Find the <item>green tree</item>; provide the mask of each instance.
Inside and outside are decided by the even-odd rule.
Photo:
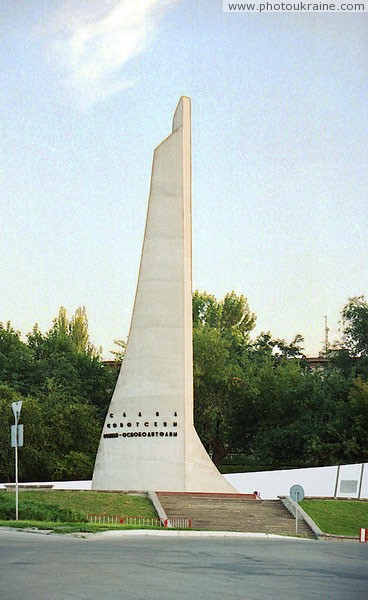
[[[364,378],[368,378],[368,304],[365,300],[364,296],[356,296],[349,299],[342,310],[341,317],[342,337],[340,341],[334,344],[329,354],[332,365],[336,368],[348,378],[352,378],[355,376],[360,376]]]
[[[22,417],[25,428],[25,443],[20,452],[20,480],[26,481],[90,477],[100,434],[102,422],[110,400],[116,377],[102,362],[100,358],[90,347],[85,309],[77,310],[72,320],[68,321],[65,311],[62,307],[50,330],[43,335],[37,324],[27,338],[27,343],[22,342],[19,335],[8,322],[7,326],[0,325],[0,408],[4,417],[0,422],[0,480],[14,479],[10,447],[10,426],[12,422],[11,401],[23,400]]]
[[[3,417],[0,423],[0,481],[14,481],[14,451],[10,447],[10,426],[14,423],[11,402],[18,400],[23,401],[21,421],[24,425],[24,445],[19,451],[19,481],[38,481],[68,479],[83,479],[91,477],[101,429],[96,407],[81,403],[76,400],[70,402],[61,391],[53,387],[48,394],[42,394],[40,398],[24,397],[5,386],[0,386],[0,407]]]
[[[347,441],[349,437],[349,428],[347,418],[347,399],[350,383],[345,377],[334,369],[323,372],[309,369],[302,360],[287,357],[279,358],[267,349],[252,347],[243,356],[243,379],[239,384],[236,397],[232,403],[234,413],[232,426],[238,445],[237,449],[252,457],[261,468],[278,468],[325,465],[345,460],[348,455]]]
[[[86,309],[84,306],[76,309],[71,319],[68,319],[66,310],[64,307],[60,307],[58,315],[53,321],[53,325],[48,334],[50,337],[55,336],[60,342],[69,340],[73,348],[77,353],[86,354],[93,356],[98,356],[99,353],[93,345],[90,340],[88,325],[88,319]]]
[[[19,332],[14,330],[9,321],[4,325],[0,322],[0,383],[9,385],[14,389],[22,393],[27,391],[33,378],[35,370],[32,351],[21,339]]]
[[[54,382],[58,387],[63,389],[65,396],[70,399],[77,398],[83,402],[90,402],[98,408],[100,419],[104,418],[116,379],[116,375],[103,364],[99,356],[91,348],[87,326],[88,323],[84,309],[76,312],[70,324],[66,317],[65,309],[61,308],[50,330],[42,335],[37,325],[28,336],[28,347],[32,350],[35,362],[34,385],[29,388],[28,392],[34,395],[40,391],[47,391],[50,381]]]
[[[193,333],[195,422],[196,428],[203,442],[213,457],[214,463],[218,466],[231,447],[232,443],[232,433],[230,425],[232,412],[231,406],[234,387],[241,374],[238,362],[241,351],[249,343],[249,335],[255,324],[255,315],[250,311],[247,300],[243,295],[238,296],[233,292],[227,294],[223,300],[219,301],[213,296],[205,292],[196,291],[193,295]]]
[[[256,339],[253,345],[253,349],[257,352],[266,354],[275,361],[278,362],[282,359],[288,359],[293,358],[305,361],[302,344],[304,341],[303,335],[299,334],[296,335],[291,342],[288,342],[284,339],[279,339],[273,338],[270,332],[262,332]]]
[[[114,350],[110,351],[114,356],[115,357],[115,361],[122,362],[124,358],[127,344],[125,340],[118,339],[116,340],[115,338],[114,343],[118,346],[119,350]]]
[[[193,336],[194,360],[194,372],[195,410],[194,414],[196,428],[206,448],[213,456],[214,463],[218,466],[226,455],[230,444],[229,432],[229,414],[231,399],[231,390],[234,378],[238,372],[236,366],[231,359],[229,342],[221,336],[219,330],[207,327],[194,330]]]
[[[268,369],[260,374],[260,401],[261,414],[253,442],[253,451],[259,461],[273,468],[311,466],[336,463],[337,457],[343,455],[343,445],[345,434],[342,417],[347,388],[345,379],[335,373],[328,375],[305,369],[295,361],[287,360],[278,365],[276,369]]]
[[[212,295],[205,292],[200,292],[196,290],[193,295],[192,301],[193,317],[193,327],[197,328],[205,326],[219,330],[223,334],[231,334],[236,336],[244,342],[249,340],[249,333],[254,329],[256,319],[255,314],[250,311],[247,298],[242,295],[238,295],[233,291],[225,295],[224,299],[219,301]]]
[[[359,375],[354,381],[349,393],[348,400],[348,414],[346,419],[349,429],[347,438],[349,455],[352,462],[366,462],[368,459],[368,382],[363,380]]]
[[[368,304],[365,300],[364,296],[357,296],[349,299],[342,311],[342,321],[343,331],[342,346],[348,349],[351,355],[356,356],[368,356]]]

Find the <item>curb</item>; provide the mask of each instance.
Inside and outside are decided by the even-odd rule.
[[[0,527],[0,538],[2,531],[7,532],[13,532],[19,534],[28,534],[55,536],[59,538],[72,537],[79,539],[97,540],[105,538],[145,537],[160,537],[171,538],[175,537],[190,538],[220,538],[281,540],[286,541],[291,540],[302,541],[315,541],[305,538],[263,533],[249,532],[205,531],[187,531],[170,529],[160,530],[116,530],[93,533],[83,532],[60,534],[50,530],[31,529],[26,528]]]
[[[302,538],[263,533],[245,532],[208,531],[182,531],[170,529],[162,531],[158,530],[138,530],[120,531],[116,530],[89,534],[80,534],[84,536],[92,536],[88,539],[96,539],[116,537],[174,537],[197,538],[225,538],[248,539],[268,539],[287,540],[310,541],[315,541],[306,538]]]

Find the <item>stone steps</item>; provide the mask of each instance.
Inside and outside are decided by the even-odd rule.
[[[172,493],[156,492],[160,502],[168,517],[183,517],[191,519],[193,529],[225,531],[254,532],[295,535],[295,519],[279,500],[256,500],[252,497],[240,495],[208,494]],[[315,538],[314,534],[304,521],[298,521],[298,534],[311,538]]]

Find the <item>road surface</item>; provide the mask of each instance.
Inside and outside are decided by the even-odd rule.
[[[63,535],[20,532],[2,529],[0,533],[0,596],[1,600],[252,600],[368,600],[368,544],[284,539],[268,539],[152,536],[95,536],[83,539]]]

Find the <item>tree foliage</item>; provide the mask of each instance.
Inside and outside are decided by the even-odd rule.
[[[357,296],[349,299],[342,311],[342,319],[343,333],[342,346],[348,350],[352,356],[358,357],[363,356],[368,356],[368,304],[363,296]]]
[[[335,368],[337,369],[347,377],[361,377],[367,380],[368,374],[368,304],[363,296],[356,296],[349,299],[343,309],[341,315],[342,338],[339,342],[335,343],[330,352],[330,359]]]
[[[212,295],[205,292],[199,292],[198,290],[194,292],[192,301],[193,319],[193,326],[195,330],[201,327],[208,327],[216,329],[222,333],[232,334],[237,336],[244,341],[249,339],[249,334],[254,328],[256,319],[255,315],[250,311],[247,299],[244,295],[238,295],[233,291],[225,295],[223,300],[219,301]]]
[[[218,465],[229,452],[242,453],[253,458],[255,464],[263,468],[314,466],[361,461],[367,456],[367,439],[364,433],[368,430],[367,415],[364,411],[368,371],[366,367],[368,352],[365,335],[368,324],[368,310],[363,298],[351,299],[343,311],[344,325],[344,346],[332,356],[330,366],[321,371],[309,369],[303,350],[303,337],[299,334],[290,342],[272,337],[271,333],[262,333],[252,342],[249,336],[251,328],[246,328],[239,334],[237,323],[255,324],[246,302],[241,305],[248,311],[248,318],[239,318],[239,313],[222,311],[224,303],[205,293],[196,292],[193,299],[195,420],[200,436],[208,449],[212,449],[214,462]],[[240,301],[231,293],[231,304],[239,307]],[[352,356],[353,351],[360,356],[358,363]],[[228,314],[237,316],[228,319]]]
[[[118,346],[119,350],[114,350],[110,351],[114,356],[116,361],[122,362],[124,358],[127,344],[125,340],[116,339],[115,338],[114,343]]]
[[[368,306],[362,296],[349,299],[342,312],[343,335],[340,344],[330,351],[330,364],[321,371],[310,369],[304,355],[302,336],[298,334],[289,342],[283,339],[275,339],[269,331],[251,339],[255,318],[245,297],[232,292],[220,300],[205,292],[196,291],[193,296],[193,328],[195,424],[202,441],[218,466],[229,453],[240,453],[252,460],[255,468],[269,468],[315,466],[368,460]],[[9,322],[0,325],[0,481],[14,480],[13,452],[10,446],[10,425],[14,422],[10,404],[16,400],[23,400],[22,418],[25,428],[25,443],[20,453],[20,481],[90,478],[102,424],[116,380],[116,373],[104,366],[99,355],[90,342],[87,315],[83,306],[70,317],[62,306],[49,331],[42,333],[36,324],[24,342]],[[118,358],[124,359],[126,343],[118,340]]]
[[[219,465],[221,461],[226,455],[229,435],[229,417],[231,408],[234,383],[241,374],[238,363],[238,355],[244,345],[248,344],[250,331],[255,327],[255,315],[250,311],[247,300],[244,295],[237,296],[234,291],[226,295],[222,301],[218,301],[214,296],[203,292],[196,291],[193,295],[193,343],[194,365],[195,422],[203,442],[212,456],[215,464]]]
[[[0,422],[0,481],[13,480],[13,462],[10,446],[10,425],[14,422],[10,403],[18,399],[23,401],[21,417],[25,425],[25,443],[20,453],[20,479],[24,481],[84,478],[91,476],[103,418],[107,409],[115,381],[115,375],[105,367],[89,341],[87,314],[84,308],[78,309],[69,321],[65,309],[61,308],[49,331],[43,334],[36,324],[25,343],[9,323],[0,326],[0,408],[3,418]]]
[[[88,328],[88,319],[85,306],[82,307],[78,307],[71,319],[68,319],[66,310],[64,307],[60,307],[58,315],[54,320],[52,328],[48,333],[48,337],[52,337],[60,343],[65,343],[70,345],[77,354],[86,354],[92,356],[97,356],[100,354],[93,345],[90,340]]]

